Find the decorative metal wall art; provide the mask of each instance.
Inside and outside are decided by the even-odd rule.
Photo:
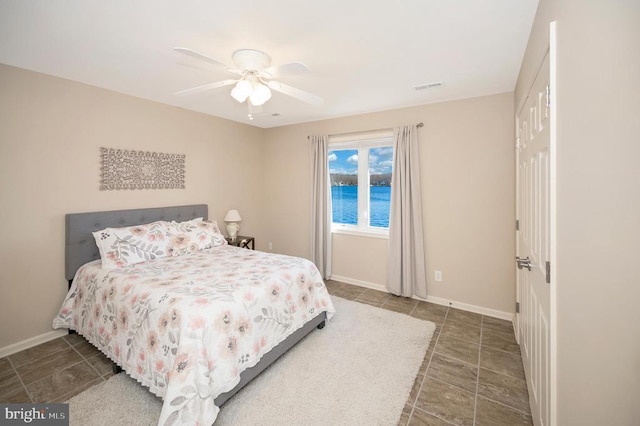
[[[105,148],[101,148],[101,181],[100,190],[154,189],[185,189],[185,155]]]

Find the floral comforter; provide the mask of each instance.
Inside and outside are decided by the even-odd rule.
[[[153,393],[164,398],[159,424],[189,424],[212,425],[219,411],[213,399],[237,385],[242,371],[255,365],[263,355],[308,321],[325,310],[330,318],[335,311],[320,274],[314,264],[305,259],[226,246],[222,246],[183,256],[162,258],[141,263],[125,269],[103,270],[98,260],[79,268],[69,292],[53,322],[53,327],[75,329],[125,370],[130,375],[150,388]]]

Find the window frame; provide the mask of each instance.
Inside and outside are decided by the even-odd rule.
[[[337,234],[343,234],[388,239],[389,228],[375,227],[369,225],[370,207],[370,185],[359,185],[363,178],[367,178],[364,182],[370,182],[369,161],[369,154],[371,149],[386,147],[392,147],[394,159],[395,157],[395,152],[393,140],[393,134],[390,130],[389,132],[383,132],[364,134],[358,136],[348,135],[337,137],[330,137],[329,142],[328,151],[339,150],[358,150],[358,225],[334,223],[332,217],[331,226],[331,232]]]

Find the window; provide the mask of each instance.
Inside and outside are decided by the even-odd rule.
[[[388,234],[393,156],[392,137],[387,137],[335,142],[331,140],[328,155],[331,188],[333,232],[351,232],[384,235]]]

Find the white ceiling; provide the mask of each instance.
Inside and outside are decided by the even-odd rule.
[[[0,62],[215,116],[266,128],[336,117],[513,91],[537,6],[538,0],[304,0],[245,1],[193,0],[1,0],[0,5]],[[325,98],[321,106],[311,106],[277,93],[264,105],[264,112],[249,122],[246,107],[229,96],[231,86],[203,95],[185,98],[173,96],[174,92],[211,82],[236,77],[221,67],[217,67],[173,51],[177,45],[194,49],[231,65],[231,55],[236,49],[249,48],[262,50],[271,56],[273,66],[299,60],[312,69],[311,74],[282,77],[280,81]],[[443,80],[445,87],[416,91],[412,86]]]

